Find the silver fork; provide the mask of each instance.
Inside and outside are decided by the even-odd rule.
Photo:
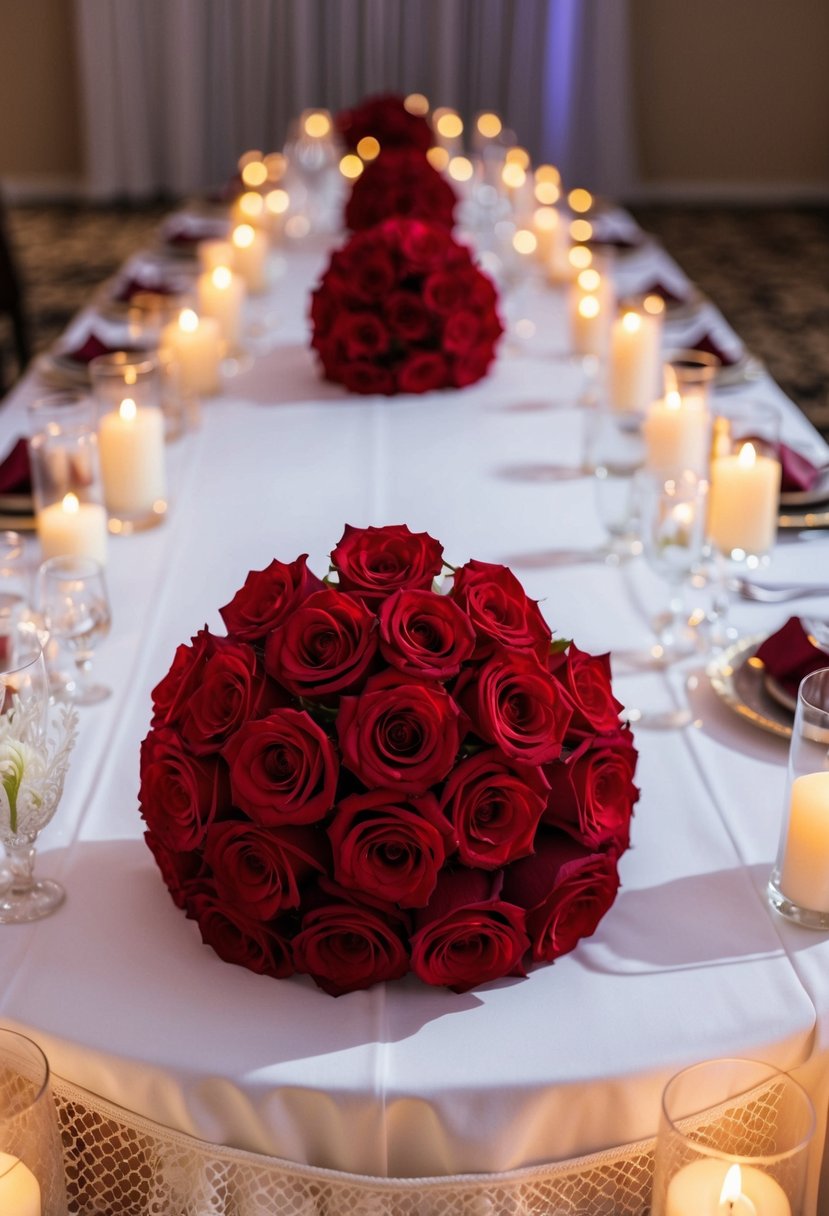
[[[739,594],[743,599],[753,602],[773,604],[813,596],[829,595],[829,584],[803,583],[779,584],[773,585],[758,583],[742,578],[729,580],[729,588]]]

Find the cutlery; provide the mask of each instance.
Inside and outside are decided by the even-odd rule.
[[[829,585],[812,583],[766,584],[758,583],[742,578],[737,578],[728,582],[729,589],[736,592],[743,599],[753,602],[774,604],[811,596],[829,595]]]

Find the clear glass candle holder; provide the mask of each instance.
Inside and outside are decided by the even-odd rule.
[[[153,527],[162,522],[166,512],[165,421],[162,406],[162,381],[159,359],[156,355],[137,359],[119,352],[92,360],[90,367],[93,389],[99,406],[98,439],[105,502],[109,516],[109,531],[116,534],[128,533]]]
[[[697,1064],[675,1075],[664,1090],[656,1150],[651,1216],[802,1216],[810,1144],[815,1128],[815,1112],[808,1094],[789,1075],[761,1062],[743,1059],[722,1059]]]
[[[85,554],[104,564],[107,556],[107,513],[104,505],[99,453],[95,404],[90,397],[73,393],[55,393],[34,401],[28,408],[30,462],[37,531],[43,558],[66,554]]]
[[[12,1030],[0,1029],[0,1211],[9,1216],[67,1216],[67,1202],[61,1143],[56,1110],[51,1092],[49,1064],[42,1050],[29,1038]]]
[[[829,666],[805,677],[799,686],[795,718],[790,746],[785,810],[777,859],[770,878],[768,892],[771,905],[785,917],[805,927],[826,932],[829,928]]]
[[[721,362],[716,356],[707,352],[690,349],[679,349],[668,353],[664,365],[665,392],[676,391],[685,405],[693,403],[696,408],[708,411],[710,407],[710,396]]]
[[[768,564],[776,536],[781,476],[779,453],[780,417],[773,407],[764,403],[748,402],[719,410],[713,422],[708,529],[710,543],[725,558],[744,564],[750,569]]]

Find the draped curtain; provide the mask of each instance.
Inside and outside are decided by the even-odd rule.
[[[423,92],[436,104],[456,107],[467,121],[484,108],[497,111],[536,160],[558,163],[567,182],[620,195],[629,182],[631,159],[627,114],[626,0],[75,0],[89,196],[98,199],[182,195],[218,185],[232,173],[239,153],[251,147],[274,151],[283,145],[292,117],[312,105],[336,110],[378,91]]]

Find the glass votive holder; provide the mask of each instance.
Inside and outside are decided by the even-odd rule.
[[[661,347],[663,320],[661,301],[656,297],[646,296],[624,301],[611,327],[609,370],[609,391],[611,404],[617,409],[642,412],[661,394]],[[595,263],[580,273],[578,282],[595,270]]]
[[[30,463],[37,532],[43,559],[64,554],[85,554],[105,564],[107,552],[107,513],[104,507],[94,400],[86,396],[74,393],[56,393],[36,400],[28,407]]]
[[[595,507],[600,520],[610,538],[609,553],[620,558],[640,554],[642,550],[638,524],[635,475],[644,463],[644,446],[639,415],[620,412],[601,405],[585,411],[584,446],[582,464],[584,471],[593,475]]]
[[[767,564],[776,538],[781,474],[779,455],[780,418],[776,410],[766,403],[749,402],[719,410],[713,421],[711,457],[708,531],[710,544],[724,557],[753,569]]]
[[[756,1060],[724,1059],[701,1063],[679,1072],[664,1089],[656,1149],[651,1216],[802,1216],[809,1147],[815,1128],[815,1112],[809,1096],[790,1076]]]
[[[105,504],[109,514],[109,532],[124,534],[157,526],[166,515],[165,421],[161,403],[161,375],[158,356],[131,360],[120,352],[93,360],[90,366],[93,389],[100,408],[98,438]]]
[[[178,315],[163,331],[160,350],[174,365],[178,392],[185,400],[218,394],[221,390],[221,370],[223,346],[218,320],[214,317],[200,316],[192,308],[184,308]]]
[[[770,903],[780,914],[805,927],[823,931],[829,930],[829,666],[805,677],[800,683],[789,755],[785,810],[777,859],[769,881],[768,892]]]
[[[6,624],[19,619],[30,608],[32,595],[32,572],[24,538],[20,533],[12,530],[0,531],[0,630]]]
[[[666,393],[673,391],[677,392],[683,404],[707,411],[710,407],[710,396],[721,362],[716,356],[707,352],[690,349],[680,349],[668,353],[664,363],[664,385]]]
[[[56,1110],[51,1092],[49,1064],[42,1050],[26,1036],[7,1029],[0,1029],[0,1212],[15,1216],[67,1216],[67,1203],[61,1144]]]

